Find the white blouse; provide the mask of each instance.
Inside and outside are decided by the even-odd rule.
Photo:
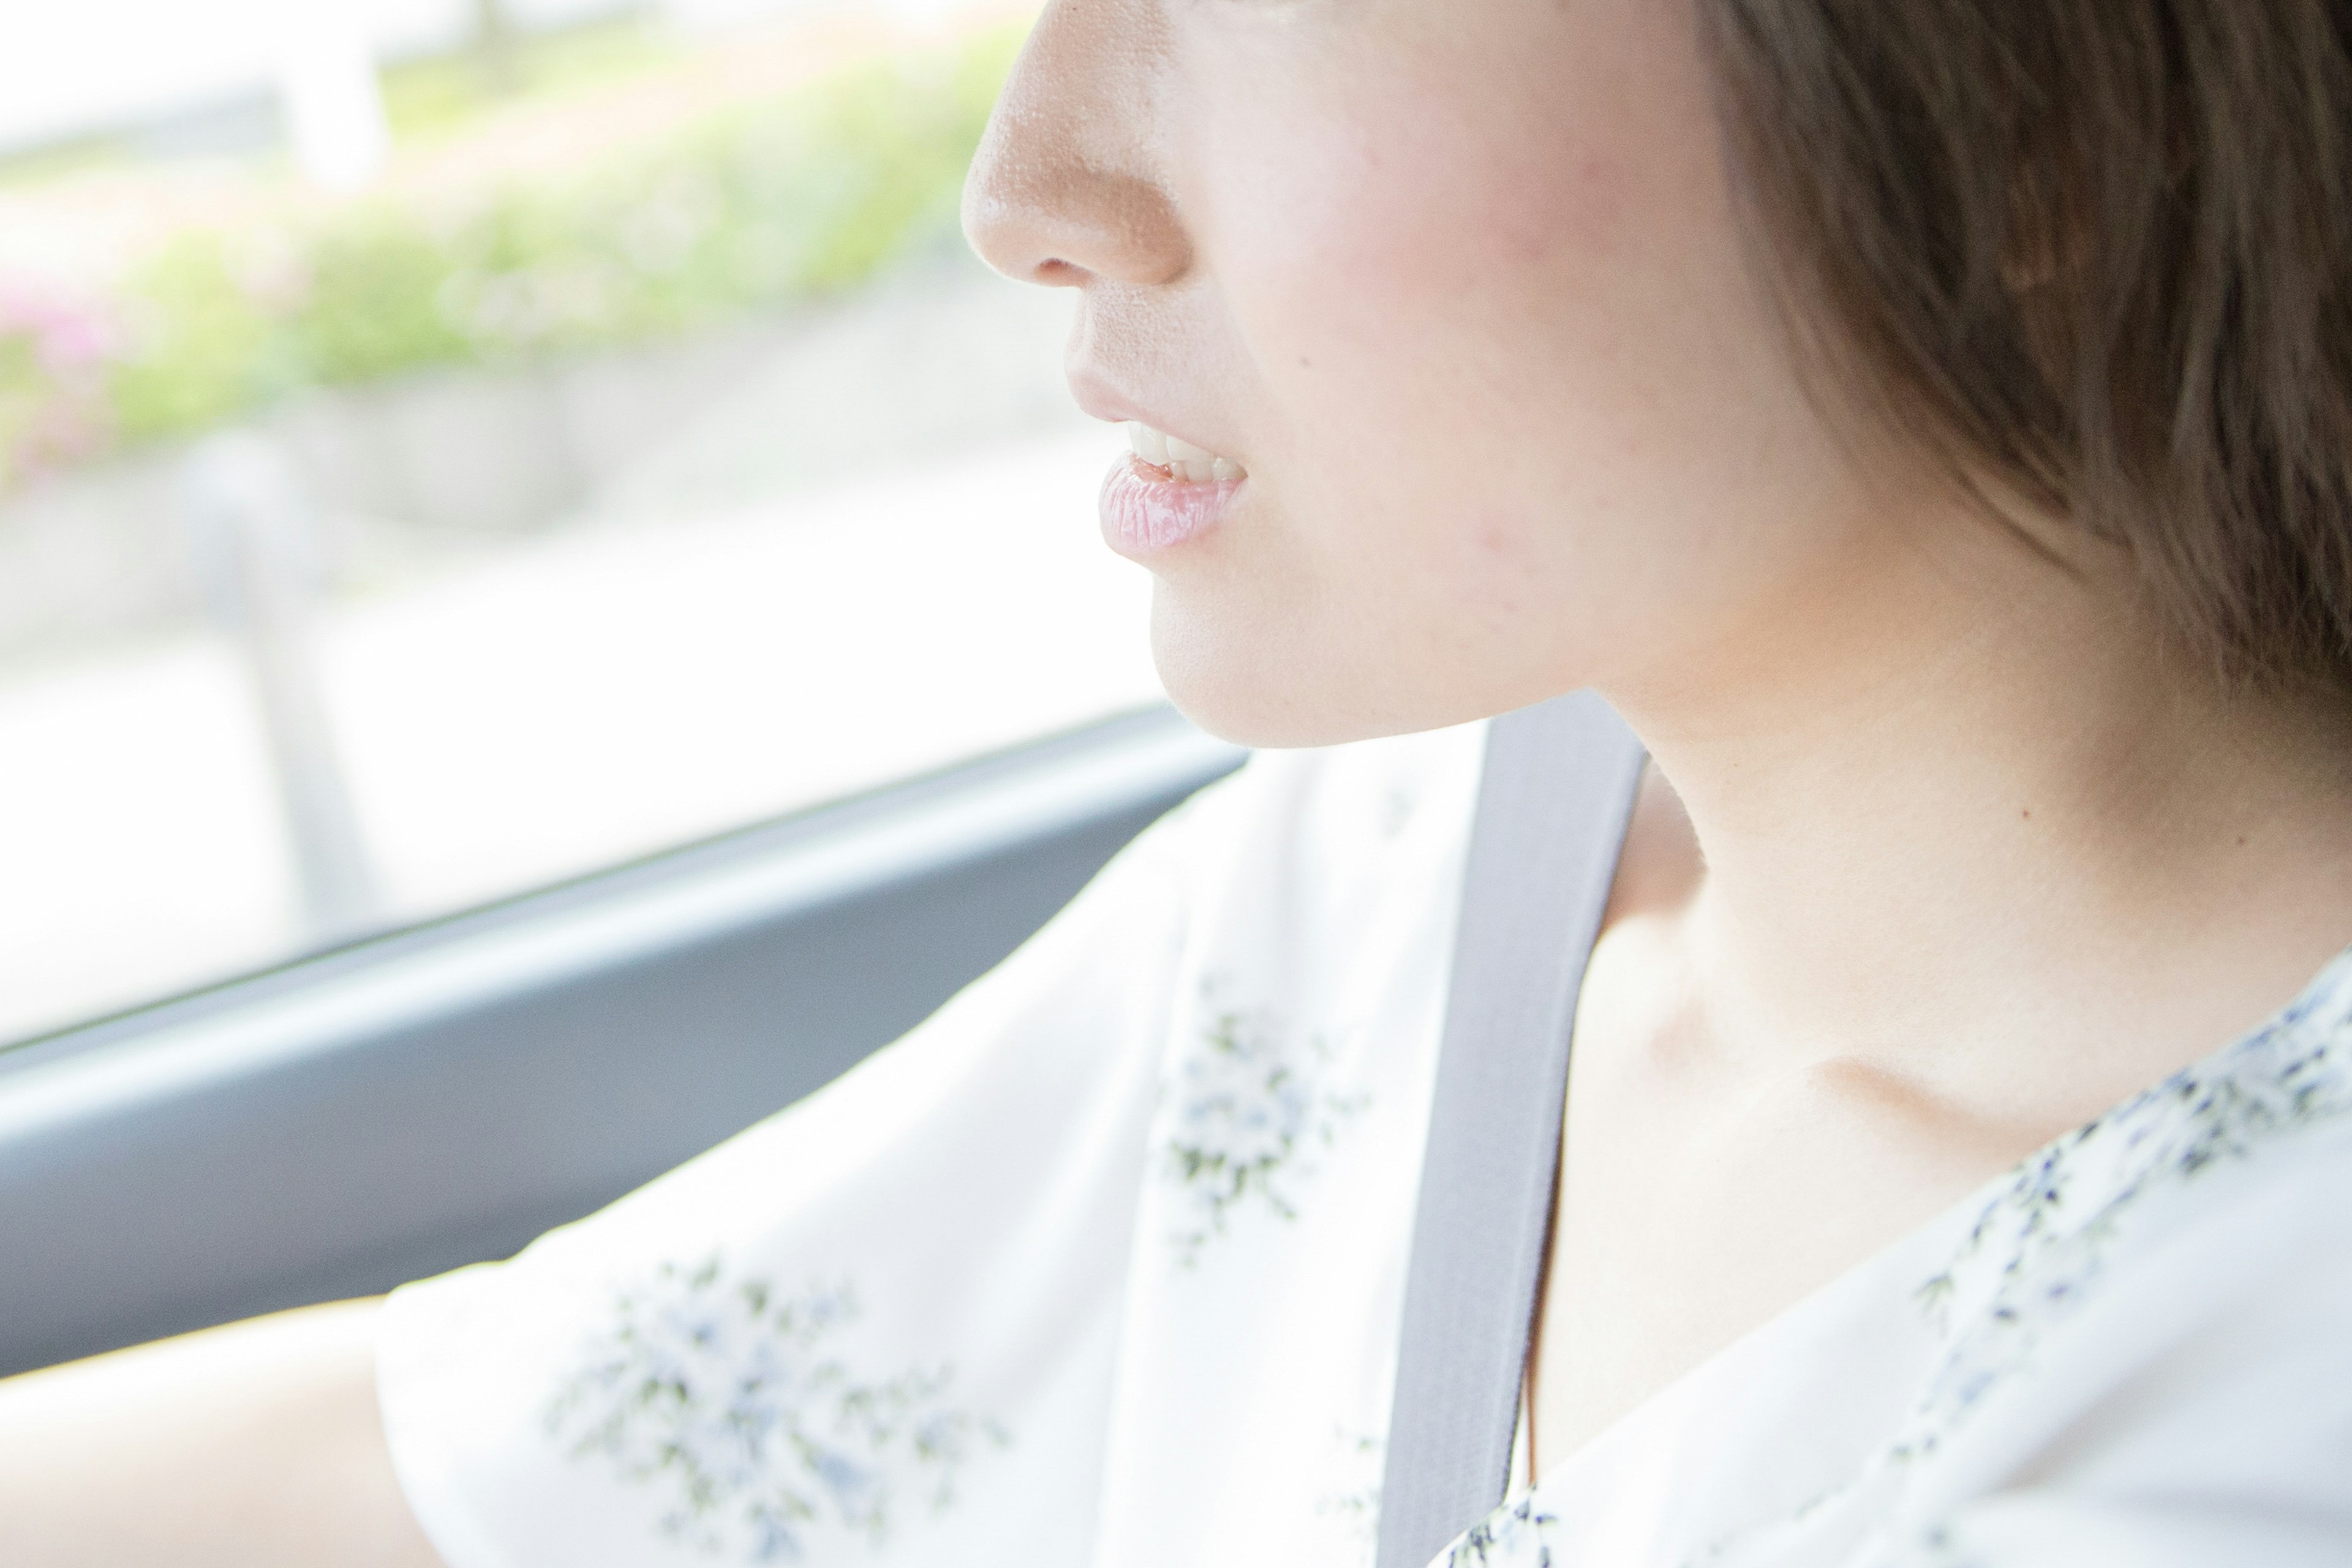
[[[1358,1568],[1370,1562],[1406,1260],[1484,726],[1316,752],[1265,754],[1148,832],[1041,934],[906,1038],[811,1098],[520,1256],[402,1289],[390,1300],[377,1352],[384,1422],[406,1495],[451,1568],[581,1568],[760,1563],[1111,1568]],[[2028,1564],[2352,1563],[2352,956],[2263,1028],[2070,1137],[1714,1357],[1512,1498],[1440,1557],[1446,1566]]]

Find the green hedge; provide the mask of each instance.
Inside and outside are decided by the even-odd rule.
[[[763,104],[720,109],[661,140],[563,179],[511,186],[457,204],[364,197],[297,229],[186,231],[130,269],[105,299],[70,310],[0,294],[0,479],[131,443],[180,436],[234,419],[302,387],[362,383],[431,366],[497,363],[675,335],[732,314],[855,287],[903,250],[951,233],[962,175],[1020,39],[1018,28],[992,30],[951,47],[865,62]]]

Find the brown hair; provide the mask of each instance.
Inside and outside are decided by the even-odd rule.
[[[2231,678],[2267,685],[2311,680],[2352,696],[2352,0],[1701,0],[1731,141],[1775,275],[1810,349],[1864,379],[1899,422],[1955,466],[2130,549],[2152,594],[2185,645]]]

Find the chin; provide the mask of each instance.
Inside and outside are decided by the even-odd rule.
[[[1266,693],[1235,689],[1232,683],[1186,681],[1162,672],[1171,703],[1189,720],[1205,732],[1229,742],[1254,749],[1296,749],[1331,745],[1369,738],[1373,731],[1361,731],[1319,721],[1322,717],[1269,699]]]
[[[1332,744],[1365,737],[1353,727],[1338,721],[1318,672],[1302,668],[1295,651],[1280,647],[1280,639],[1250,635],[1251,628],[1190,613],[1174,604],[1165,583],[1155,591],[1151,624],[1151,648],[1157,672],[1171,700],[1189,720],[1212,735],[1244,747],[1285,749]]]
[[[1251,748],[1288,749],[1320,747],[1436,729],[1490,716],[1516,703],[1486,706],[1455,693],[1434,691],[1399,670],[1375,667],[1372,660],[1350,660],[1323,639],[1276,633],[1187,616],[1171,604],[1165,588],[1154,597],[1152,648],[1157,671],[1171,702],[1196,726],[1223,740]]]

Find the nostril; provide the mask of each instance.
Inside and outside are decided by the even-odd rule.
[[[1013,279],[1048,286],[1076,286],[1097,277],[1135,284],[1170,283],[1189,268],[1192,249],[1171,201],[1150,181],[1076,165],[1023,166],[993,159],[975,167],[964,208],[964,228],[970,245],[992,268]]]

